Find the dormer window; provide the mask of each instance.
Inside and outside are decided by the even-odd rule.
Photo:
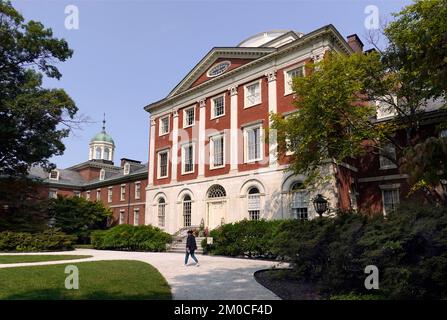
[[[101,181],[105,179],[105,171],[106,170],[102,169],[100,171],[99,181],[100,179]]]
[[[130,172],[130,165],[129,163],[125,163],[124,166],[124,175],[128,175]]]
[[[49,179],[52,180],[59,180],[59,171],[57,170],[52,170],[49,175]]]

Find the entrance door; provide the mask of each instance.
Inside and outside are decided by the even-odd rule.
[[[225,201],[214,201],[208,203],[207,225],[210,231],[211,230],[221,225],[222,218],[224,218],[225,210]]]

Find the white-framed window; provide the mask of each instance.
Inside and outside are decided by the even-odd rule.
[[[263,145],[262,141],[262,124],[256,125],[244,128],[244,146],[245,162],[252,162],[261,160],[263,153],[262,149]]]
[[[385,143],[380,150],[379,155],[379,159],[380,169],[392,169],[397,167],[395,163],[396,159],[396,151],[395,146],[391,143]]]
[[[159,136],[164,135],[169,133],[169,122],[170,118],[168,114],[167,116],[161,117],[159,121]]]
[[[104,148],[104,159],[106,160],[110,160],[110,149],[108,148]]]
[[[297,219],[308,220],[309,193],[304,187],[302,183],[298,182],[294,182],[290,188],[291,198],[291,217]]]
[[[211,145],[210,146],[210,167],[211,169],[220,168],[225,166],[225,138],[224,134],[220,134],[222,135],[217,135],[210,138]]]
[[[305,65],[295,67],[291,68],[284,71],[284,95],[287,95],[293,93],[293,78],[298,77],[303,77],[305,74]]]
[[[182,174],[186,174],[194,172],[195,155],[194,152],[194,145],[193,143],[183,144],[181,151],[182,161]]]
[[[251,83],[244,86],[244,108],[250,107],[261,103],[261,80],[257,80],[256,82]]]
[[[91,192],[89,191],[87,191],[86,194],[86,199],[89,200],[90,200],[91,196]]]
[[[124,175],[128,175],[130,172],[130,163],[125,162],[127,163],[124,164],[123,173]]]
[[[51,170],[49,174],[49,179],[52,180],[59,180],[59,171],[55,169],[53,170]]]
[[[103,169],[100,170],[99,180],[101,180],[101,181],[105,179],[105,170]]]
[[[134,211],[134,226],[138,226],[139,224],[139,208],[135,208]]]
[[[386,215],[391,213],[395,211],[397,208],[400,202],[399,195],[399,186],[395,185],[382,185],[384,186],[380,186],[382,192],[383,214]]]
[[[81,192],[77,190],[75,191],[74,192],[74,196],[77,197],[81,197]]]
[[[393,104],[386,102],[392,100],[395,105],[397,104],[398,100],[397,101],[397,96],[389,96],[384,98],[385,101],[380,101],[376,100],[375,102],[376,108],[376,118],[378,119],[382,119],[396,116],[397,115],[397,111]]]
[[[120,210],[119,217],[119,224],[124,224],[125,222],[125,214],[124,210]]]
[[[57,189],[49,189],[49,198],[52,199],[57,199]]]
[[[157,203],[158,209],[158,226],[160,227],[164,227],[165,225],[165,218],[166,206],[166,202],[164,198],[162,197],[161,196],[158,200],[158,205]]]
[[[439,136],[441,138],[447,138],[447,129],[444,129],[440,131]]]
[[[158,179],[168,177],[168,160],[169,152],[168,150],[158,151],[158,166],[157,175]]]
[[[225,114],[225,94],[222,94],[222,95],[215,97],[211,99],[211,119],[212,119],[226,115]]]
[[[141,183],[139,182],[135,182],[135,199],[140,199],[141,195]]]
[[[113,187],[108,187],[108,203],[111,203],[113,199]]]
[[[125,183],[124,185],[121,185],[120,188],[120,201],[124,201],[125,199],[126,187]]]
[[[183,210],[183,225],[184,227],[188,227],[191,226],[191,221],[192,203],[191,196],[187,194],[183,198],[182,204]]]
[[[100,147],[96,147],[95,152],[95,159],[101,159],[101,149]]]
[[[195,124],[195,106],[191,106],[193,107],[186,108],[184,109],[183,114],[183,126],[184,128],[192,126]]]
[[[260,218],[260,210],[261,206],[260,201],[260,193],[258,188],[257,187],[253,187],[249,189],[248,194],[247,200],[248,214],[250,220],[259,220]]]
[[[97,189],[96,194],[96,201],[100,201],[101,199],[101,189]]]

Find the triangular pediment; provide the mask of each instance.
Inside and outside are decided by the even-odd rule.
[[[231,48],[214,48],[197,64],[175,88],[169,93],[168,98],[208,81],[219,77],[232,70],[233,70],[275,51],[275,48],[265,47],[254,48],[242,47],[233,47]],[[215,68],[216,72],[209,74],[211,68]]]

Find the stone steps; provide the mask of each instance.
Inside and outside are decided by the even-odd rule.
[[[167,251],[169,252],[178,253],[183,253],[183,255],[186,251],[186,237],[178,239],[180,238],[175,239]],[[206,238],[200,237],[196,237],[197,249],[194,253],[200,254],[204,253],[203,252],[201,245],[202,240]]]

